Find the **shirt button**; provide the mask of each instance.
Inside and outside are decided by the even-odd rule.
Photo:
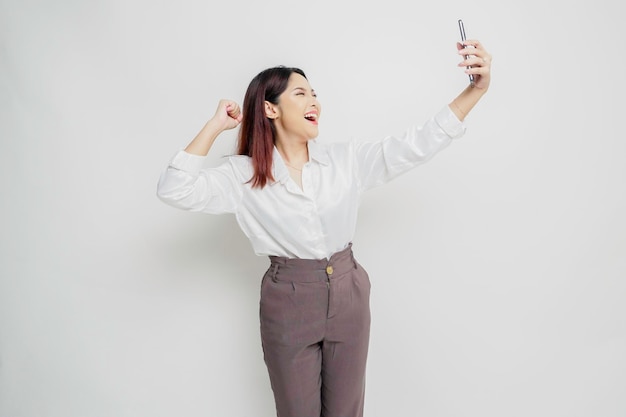
[[[326,272],[328,275],[332,275],[334,271],[333,267],[331,266],[327,266],[326,271]]]

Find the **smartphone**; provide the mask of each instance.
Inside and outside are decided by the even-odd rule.
[[[459,18],[458,23],[462,42],[466,41],[466,37],[464,25],[462,20],[460,19]],[[475,83],[474,82],[474,78],[473,74],[469,74],[468,76],[471,84]],[[465,55],[465,59],[466,59],[470,56],[469,55]],[[472,68],[468,66],[467,68]]]

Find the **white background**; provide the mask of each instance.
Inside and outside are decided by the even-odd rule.
[[[626,414],[626,200],[625,173],[623,21],[617,1],[529,1],[514,3],[482,0],[417,3],[397,0],[374,2],[71,0],[0,0],[0,417],[57,417],[274,416],[273,400],[261,352],[258,325],[258,286],[269,261],[256,255],[231,216],[211,216],[182,212],[161,203],[155,196],[157,178],[177,149],[184,147],[212,114],[220,97],[241,100],[250,79],[266,67],[282,64],[304,68],[323,105],[319,141],[364,140],[400,133],[410,124],[420,124],[462,91],[468,79],[456,65],[457,18],[464,18],[469,38],[479,38],[494,56],[492,88],[468,118],[468,134],[425,165],[365,196],[353,249],[371,275],[373,320],[365,416],[622,417]],[[234,149],[235,131],[222,136],[207,162],[214,164]]]

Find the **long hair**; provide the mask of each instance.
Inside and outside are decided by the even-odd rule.
[[[273,121],[266,116],[265,109],[265,101],[278,105],[279,96],[286,90],[289,78],[294,72],[306,77],[301,69],[291,67],[277,66],[263,71],[253,78],[249,85],[244,98],[241,124],[239,133],[237,154],[251,156],[254,173],[250,181],[253,187],[263,188],[270,181],[274,181],[272,173],[272,159],[276,133]]]

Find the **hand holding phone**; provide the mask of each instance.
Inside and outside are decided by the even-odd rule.
[[[466,36],[463,21],[459,18],[458,23],[462,42],[466,41]],[[474,78],[473,74],[469,74],[468,76],[471,84],[475,83],[474,82]],[[469,55],[465,55],[465,59],[469,58]],[[465,45],[464,48],[468,48]],[[469,65],[467,68],[471,68]]]

